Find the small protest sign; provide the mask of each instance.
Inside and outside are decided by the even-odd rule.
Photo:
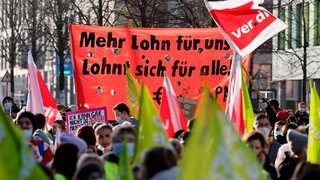
[[[92,126],[94,124],[98,122],[103,122],[107,123],[107,112],[106,107],[98,107],[100,108],[95,108],[83,110],[75,111],[71,112],[67,112],[66,115],[67,131],[72,134],[75,134],[79,127],[80,127],[83,125],[88,125]]]

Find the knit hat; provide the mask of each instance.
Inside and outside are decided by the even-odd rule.
[[[290,147],[290,150],[295,154],[299,153],[303,148],[304,147],[307,145],[308,141],[308,136],[297,131],[292,129],[289,129],[287,133],[287,141]]]
[[[75,144],[78,148],[80,153],[85,151],[87,147],[87,145],[85,141],[80,138],[79,138],[72,134],[67,133],[63,132],[65,133],[62,133],[60,139],[62,144],[63,143],[70,143]]]
[[[282,110],[280,111],[275,115],[279,118],[277,119],[285,121],[288,119],[289,115],[290,115],[288,111]]]

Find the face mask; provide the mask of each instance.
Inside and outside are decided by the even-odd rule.
[[[274,136],[275,138],[280,135],[283,135],[281,131],[275,131]]]
[[[305,112],[307,110],[304,108],[300,108],[299,111],[301,112]]]
[[[270,131],[270,129],[265,127],[261,128],[257,128],[257,131],[261,132],[263,134],[267,137],[269,137]]]
[[[23,130],[24,133],[27,138],[30,138],[32,135],[32,130]]]
[[[118,116],[117,118],[116,116],[116,121],[120,124],[121,124],[125,121],[120,117]]]
[[[114,152],[117,157],[120,157],[121,151],[122,153],[123,143],[117,143],[115,144],[114,145]],[[127,152],[129,157],[133,157],[134,153],[134,144],[132,143],[128,143],[127,146]]]
[[[4,106],[5,110],[9,111],[10,109],[11,111],[12,104],[9,102],[5,103]]]

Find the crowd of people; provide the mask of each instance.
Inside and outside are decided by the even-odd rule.
[[[134,153],[134,146],[136,135],[136,127],[139,121],[131,116],[128,106],[122,102],[113,107],[113,109],[117,124],[96,123],[92,126],[86,125],[81,126],[74,135],[66,132],[66,124],[65,119],[55,121],[49,129],[46,125],[46,117],[42,114],[34,114],[24,110],[24,107],[17,107],[11,97],[5,97],[2,102],[3,107],[8,115],[16,125],[22,129],[26,137],[35,158],[51,179],[70,179],[81,180],[116,179],[119,171],[119,158],[123,148],[125,138],[127,152],[130,158],[133,159]],[[265,113],[256,114],[253,126],[253,130],[246,133],[242,136],[242,140],[250,147],[260,163],[269,179],[315,179],[320,177],[320,165],[307,162],[306,157],[308,145],[308,134],[309,116],[306,110],[306,104],[303,102],[299,103],[297,112],[292,112],[279,108],[279,102],[275,99],[271,100],[263,100],[265,107]],[[176,179],[179,171],[178,165],[184,146],[188,143],[188,138],[192,133],[192,128],[195,120],[188,120],[188,129],[177,131],[170,140],[173,148],[161,147],[153,147],[144,152],[141,164],[132,164],[132,172],[135,180],[144,179],[151,179],[155,180],[168,179]],[[60,108],[62,115],[66,111],[73,111],[69,108],[64,106]]]
[[[254,121],[253,130],[243,135],[243,140],[248,143],[249,147],[251,147],[261,163],[264,169],[267,173],[270,179],[279,179],[283,180],[288,179],[316,179],[320,177],[320,165],[316,164],[311,164],[306,161],[307,156],[309,121],[309,115],[306,110],[306,103],[302,102],[298,103],[298,108],[294,113],[293,111],[280,108],[279,103],[277,99],[272,99],[268,101],[264,99],[262,101],[266,113],[261,113],[256,115]]]

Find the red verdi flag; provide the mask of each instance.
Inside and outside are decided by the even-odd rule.
[[[277,33],[285,29],[287,25],[279,19],[262,7],[258,5],[258,2],[253,0],[234,0],[213,2],[209,2],[205,0],[206,5],[216,23],[219,27],[228,42],[232,48],[242,56],[249,54],[254,50],[260,45],[267,40]]]

